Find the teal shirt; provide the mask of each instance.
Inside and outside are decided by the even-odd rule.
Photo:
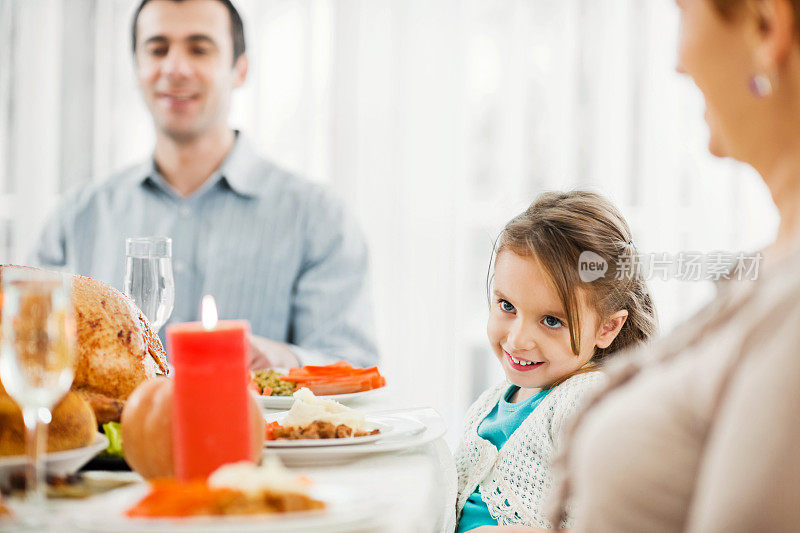
[[[510,398],[515,394],[519,387],[512,385],[491,411],[478,426],[477,434],[492,443],[499,451],[516,429],[520,426],[552,389],[543,390],[521,402],[515,403],[509,403]],[[477,487],[465,504],[458,523],[458,533],[462,533],[484,525],[498,525],[497,521],[491,517],[487,505],[482,499]]]

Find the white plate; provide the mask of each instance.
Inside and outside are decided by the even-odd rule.
[[[277,454],[287,466],[315,466],[343,464],[371,454],[395,452],[425,445],[441,437],[446,432],[446,426],[440,414],[432,408],[421,408],[368,414],[366,418],[378,420],[392,427],[391,433],[376,441],[359,445],[348,445],[319,448],[300,447],[296,448],[270,448],[269,453]]]
[[[70,450],[50,453],[45,456],[46,472],[50,475],[63,477],[74,473],[95,456],[108,446],[108,438],[104,435],[97,432],[95,441],[87,446]],[[24,471],[27,459],[23,454],[18,456],[0,457],[0,485],[5,485],[11,473]]]
[[[199,517],[164,519],[129,518],[124,515],[124,511],[133,505],[148,492],[148,488],[143,483],[135,486],[119,489],[86,503],[86,507],[74,507],[72,521],[79,528],[87,531],[115,533],[165,533],[184,532],[213,533],[234,531],[238,533],[268,531],[272,533],[318,532],[373,531],[379,528],[381,505],[368,494],[354,491],[346,487],[320,484],[313,487],[310,492],[311,497],[326,502],[326,509],[313,511],[240,516],[212,517]]]
[[[367,416],[365,421],[374,429],[378,429],[381,433],[374,435],[369,435],[356,437],[316,439],[272,440],[265,440],[264,446],[271,449],[276,448],[320,447],[338,446],[347,445],[359,445],[376,441],[392,433],[393,429],[392,426],[385,424],[379,419]],[[265,416],[267,423],[275,421],[281,423],[286,416],[286,412]]]
[[[262,409],[272,410],[279,409],[290,409],[294,402],[293,396],[266,396],[260,395],[251,390],[252,395]],[[386,386],[361,392],[335,395],[320,395],[317,397],[329,399],[348,404],[369,399],[378,394],[384,392]]]

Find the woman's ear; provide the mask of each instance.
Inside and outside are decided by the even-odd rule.
[[[795,43],[796,28],[794,10],[789,0],[751,0],[748,2],[751,15],[755,17],[754,25],[759,41],[757,56],[762,68],[771,71],[777,70],[786,60]]]
[[[612,343],[619,333],[625,322],[628,316],[628,310],[621,310],[611,315],[603,324],[602,324],[597,333],[595,344],[598,348],[603,349],[607,348]]]

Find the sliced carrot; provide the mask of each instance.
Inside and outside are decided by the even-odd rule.
[[[370,383],[372,389],[377,388],[379,388],[385,385],[385,378],[379,374],[375,374],[377,375],[372,376]]]
[[[265,435],[265,439],[268,440],[275,440],[274,437],[274,432],[276,428],[281,427],[279,423],[276,421],[271,422],[271,423],[266,425]]]
[[[125,514],[130,517],[176,517],[215,513],[222,502],[229,499],[236,491],[229,489],[217,489],[208,487],[204,481],[184,482],[179,482],[169,479],[162,479],[151,482],[151,491],[133,507],[127,510]]]
[[[380,373],[377,366],[366,368],[358,368],[345,361],[340,361],[330,365],[318,366],[311,365],[304,367],[290,369],[288,373],[280,378],[284,381],[295,383],[297,387],[306,387],[316,394],[339,394],[364,391],[380,387],[385,385],[385,379]]]
[[[317,366],[309,365],[299,369],[309,374],[325,374],[345,372],[355,370],[355,367],[344,361],[341,361],[330,365]]]
[[[360,392],[364,390],[361,384],[357,382],[342,382],[338,383],[317,383],[308,387],[315,395],[331,395],[352,393],[356,392]]]

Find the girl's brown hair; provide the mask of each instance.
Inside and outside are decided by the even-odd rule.
[[[585,297],[587,303],[598,315],[602,323],[618,310],[628,310],[628,316],[617,337],[606,349],[596,348],[591,362],[597,362],[612,353],[643,343],[656,333],[657,323],[654,306],[646,284],[638,267],[637,256],[628,224],[613,204],[601,195],[588,191],[576,190],[568,192],[548,192],[541,195],[523,212],[508,223],[500,234],[497,255],[507,250],[524,257],[535,257],[549,275],[564,308],[573,353],[578,354],[580,345],[580,329],[579,296]],[[592,252],[603,258],[609,267],[602,277],[590,282],[583,281],[580,276],[579,263],[582,252]]]

